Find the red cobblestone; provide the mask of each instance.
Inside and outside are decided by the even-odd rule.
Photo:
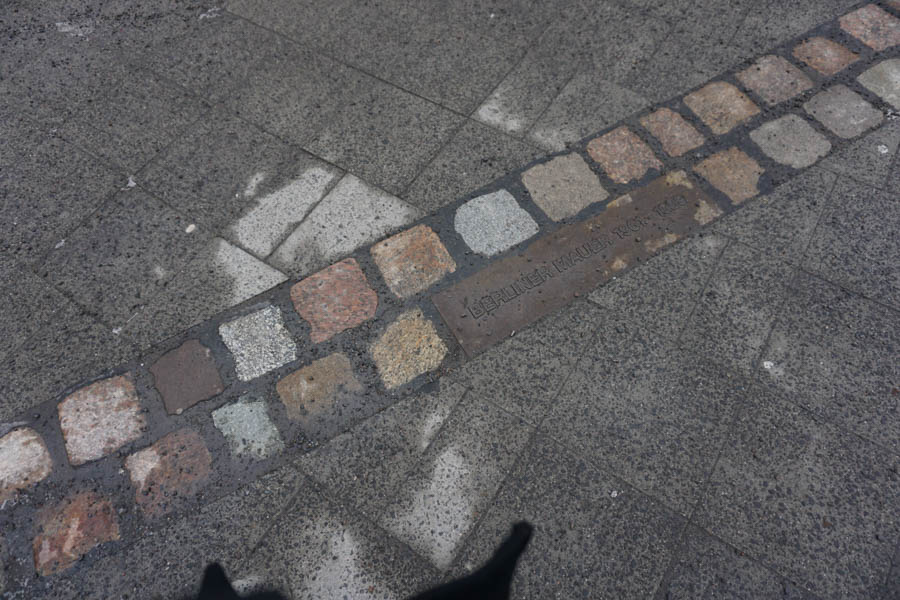
[[[406,298],[424,290],[441,279],[447,274],[456,271],[456,264],[436,234],[426,225],[419,225],[406,231],[397,234],[373,246],[371,250],[372,255],[388,286],[394,294],[401,298]]]
[[[207,485],[211,471],[211,456],[200,434],[193,430],[185,428],[166,435],[152,445],[129,456],[124,462],[132,483],[136,489],[135,500],[145,514],[151,517],[157,517],[181,508],[187,502],[192,499]]]
[[[900,20],[873,4],[869,4],[840,18],[840,25],[845,31],[858,39],[868,46],[876,51],[881,51],[900,44]]]
[[[94,492],[87,491],[71,495],[56,505],[40,509],[35,517],[35,525],[36,535],[33,541],[33,554],[36,570],[41,575],[46,576],[68,569],[85,554],[95,547],[105,542],[118,540],[120,536],[119,527],[115,511],[110,500]]]
[[[313,343],[319,343],[327,340],[344,330],[352,328],[374,317],[378,304],[378,297],[368,284],[365,276],[355,259],[349,258],[324,269],[295,284],[291,289],[291,298],[296,310],[311,326],[310,337]]]

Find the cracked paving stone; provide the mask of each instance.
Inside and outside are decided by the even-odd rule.
[[[135,501],[145,514],[154,518],[176,510],[198,495],[210,480],[212,458],[200,434],[191,429],[184,428],[165,436],[152,445],[133,454],[126,459],[125,466],[135,490]]]
[[[179,347],[161,356],[149,369],[153,375],[156,387],[161,395],[168,414],[180,414],[184,410],[200,402],[221,394],[224,389],[220,375],[210,351],[197,340],[188,340]]]
[[[727,150],[714,154],[694,167],[694,171],[700,174],[711,184],[729,197],[733,204],[738,204],[759,194],[758,181],[764,170],[753,159],[737,148],[733,147]]]
[[[13,430],[0,438],[0,505],[10,499],[15,498],[18,492],[33,486],[47,477],[52,470],[52,460],[41,436],[31,428],[24,427]]]
[[[448,350],[442,339],[438,335],[432,323],[425,318],[421,310],[417,308],[401,315],[387,327],[382,335],[371,347],[370,351],[383,382],[388,389],[395,389],[411,381],[416,377],[439,367]]]
[[[828,76],[833,76],[858,60],[859,56],[842,45],[823,37],[813,37],[796,46],[793,51],[794,57],[802,61],[823,75]]]
[[[395,235],[374,245],[371,249],[371,253],[385,281],[392,292],[400,298],[407,298],[425,290],[442,279],[446,274],[455,272],[456,264],[434,231],[426,225],[419,225]]]
[[[865,131],[879,125],[883,119],[883,114],[857,94],[844,85],[838,84],[813,96],[810,100],[803,105],[804,110],[836,135],[845,139],[856,137]]]
[[[223,341],[235,358],[237,377],[243,381],[249,381],[296,359],[296,345],[284,325],[281,311],[276,306],[269,306],[263,309],[222,324],[218,329]]]
[[[99,381],[84,387],[69,395],[58,406],[59,418],[69,462],[75,466],[104,457],[126,444],[140,438],[145,426],[145,420],[131,376],[127,374]]]
[[[266,402],[249,393],[241,396],[236,402],[221,407],[212,412],[213,423],[225,438],[232,453],[240,457],[251,457],[257,459],[265,459],[276,455],[284,450],[284,444],[277,428],[268,414]]]
[[[298,314],[311,325],[310,339],[314,344],[326,341],[342,331],[353,328],[374,317],[378,304],[377,294],[369,285],[364,274],[355,259],[349,258],[324,269],[300,281],[291,288],[291,299]]]
[[[35,535],[32,548],[35,566],[38,573],[44,577],[68,569],[93,548],[103,543],[120,539],[119,526],[115,510],[110,500],[92,491],[84,491],[68,496],[59,503],[39,510],[35,516]]]
[[[454,227],[469,248],[476,252],[485,256],[494,256],[531,237],[539,232],[539,227],[529,213],[520,207],[513,196],[507,190],[500,190],[471,199],[457,209],[454,221]]]
[[[684,102],[715,134],[720,135],[727,133],[745,121],[760,113],[760,109],[744,94],[734,86],[728,83],[719,81],[708,84],[702,88],[684,97]]]
[[[776,120],[765,123],[758,128],[750,132],[750,137],[761,149],[768,156],[777,162],[798,169],[810,166],[829,153],[832,147],[828,139],[817,132],[803,119],[796,115],[790,114]]]
[[[689,151],[705,144],[705,138],[679,114],[667,108],[662,108],[641,118],[641,125],[659,140],[665,152],[673,157],[681,156]]]
[[[589,142],[586,150],[593,160],[600,164],[603,169],[612,180],[618,183],[625,184],[642,178],[651,170],[662,171],[662,164],[655,156],[650,148],[636,135],[626,127],[622,126]]]
[[[738,80],[770,105],[774,105],[794,97],[813,87],[813,82],[799,69],[783,58],[775,55],[768,55],[760,58],[747,69],[736,74]]]

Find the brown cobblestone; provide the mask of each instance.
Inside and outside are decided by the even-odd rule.
[[[752,65],[736,75],[737,79],[770,105],[774,105],[794,97],[807,90],[812,88],[813,82],[799,69],[783,58],[775,55],[768,55],[760,58]]]
[[[135,500],[145,514],[151,517],[158,517],[178,509],[200,492],[210,480],[212,458],[200,434],[191,429],[183,428],[165,436],[152,445],[129,456],[124,462],[132,483],[136,489]]]
[[[845,47],[831,40],[821,37],[813,37],[794,48],[793,55],[820,73],[826,76],[831,76],[841,71],[854,62],[858,61],[858,55]]]
[[[42,438],[35,430],[23,426],[8,433],[0,438],[0,504],[16,496],[17,492],[34,485],[44,479],[52,471],[52,460]]]
[[[129,375],[122,375],[93,383],[71,394],[58,405],[58,412],[69,461],[72,465],[79,465],[106,456],[126,444],[139,438],[142,433],[145,423],[136,391]]]
[[[744,94],[734,86],[726,82],[714,82],[684,97],[684,102],[715,134],[721,135],[730,131],[735,127],[759,113],[760,109]]]
[[[701,146],[706,142],[705,138],[679,114],[667,108],[662,108],[641,118],[640,123],[645,128],[660,141],[666,153],[674,157],[680,156],[691,150]]]
[[[900,44],[900,20],[873,4],[869,4],[840,18],[839,22],[843,29],[876,51],[881,51],[894,46]]]
[[[640,179],[651,169],[662,170],[662,163],[657,160],[652,151],[641,139],[626,127],[622,126],[606,134],[591,141],[587,146],[588,153],[604,170],[612,180],[618,183],[626,183]]]
[[[347,329],[352,328],[374,317],[378,304],[378,297],[368,284],[365,276],[355,259],[349,258],[324,269],[295,284],[291,289],[291,296],[295,309],[311,326],[310,337],[313,343],[320,343]]]
[[[153,375],[156,387],[162,397],[166,410],[170,414],[180,414],[184,410],[200,402],[221,394],[224,389],[220,375],[210,351],[197,340],[188,340],[179,347],[161,356],[149,369]]]
[[[753,159],[737,148],[733,147],[727,150],[714,154],[694,167],[695,171],[701,175],[715,187],[727,195],[735,205],[759,194],[758,181],[764,170]]]
[[[356,394],[363,392],[363,388],[354,375],[351,363],[344,353],[335,353],[315,361],[283,378],[276,384],[276,390],[287,411],[289,418],[296,421],[304,421],[331,410],[336,400],[345,392]]]
[[[436,234],[426,225],[420,225],[395,235],[373,246],[371,252],[390,290],[400,298],[406,298],[424,290],[441,279],[447,274],[456,271],[456,264]]]
[[[85,554],[95,547],[105,542],[118,540],[120,536],[119,527],[115,511],[110,500],[94,492],[88,491],[71,495],[55,505],[39,510],[35,517],[35,535],[32,548],[35,566],[38,573],[44,577],[68,569]]]

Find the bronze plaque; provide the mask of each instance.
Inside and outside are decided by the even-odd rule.
[[[599,284],[652,255],[720,215],[721,211],[712,199],[696,186],[682,170],[662,177],[609,203],[603,213],[582,222],[565,226],[535,241],[522,253],[499,260],[476,274],[433,296],[432,300],[461,345],[469,356],[475,355],[550,312],[567,305],[578,295],[591,291]]]

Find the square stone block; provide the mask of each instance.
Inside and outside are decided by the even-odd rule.
[[[662,170],[662,164],[656,158],[651,149],[636,135],[626,127],[622,126],[606,134],[591,141],[587,146],[587,150],[592,159],[599,163],[604,170],[613,181],[624,184],[640,179],[651,169]]]
[[[416,308],[403,314],[387,327],[384,332],[371,347],[370,351],[383,382],[388,389],[394,389],[412,380],[417,376],[439,367],[448,350],[442,339],[438,335],[432,323],[426,319],[420,309]]]
[[[759,113],[760,109],[744,94],[734,86],[725,82],[713,82],[694,92],[684,97],[685,104],[717,135],[721,135],[730,131],[735,127]]]
[[[821,37],[813,37],[803,42],[794,48],[793,53],[794,57],[802,61],[823,75],[831,76],[836,74],[858,60],[858,55],[845,47],[829,39]]]
[[[276,427],[269,416],[265,401],[254,397],[250,394],[245,394],[236,402],[221,407],[212,412],[213,424],[225,437],[231,451],[236,456],[263,459],[276,455],[284,449],[284,444]]]
[[[848,139],[855,137],[867,130],[879,125],[883,119],[882,113],[876,109],[860,96],[841,83],[817,94],[803,105],[805,111],[815,118],[826,127],[841,138]]]
[[[674,157],[680,156],[691,150],[701,146],[706,142],[705,138],[679,114],[667,108],[662,108],[641,118],[641,125],[659,140],[667,154]]]
[[[766,123],[751,132],[750,137],[762,150],[765,154],[777,162],[798,169],[810,166],[830,152],[832,146],[828,139],[817,132],[804,120],[796,115],[790,114],[781,118]]]
[[[129,456],[124,463],[135,490],[135,501],[145,514],[155,518],[176,510],[195,498],[208,483],[211,470],[212,458],[200,434],[192,429],[184,428],[168,434],[152,445]]]
[[[155,384],[162,397],[166,409],[169,414],[178,414],[199,402],[221,394],[224,388],[222,381],[211,352],[197,340],[188,340],[179,347],[163,355],[149,369],[154,376]]]
[[[855,37],[876,51],[882,51],[900,43],[900,20],[893,16],[874,4],[870,4],[840,18],[839,22],[842,29]]]
[[[277,392],[287,411],[289,418],[296,421],[304,421],[308,416],[318,414],[328,410],[333,406],[338,396],[344,392],[359,393],[363,392],[363,386],[358,382],[348,357],[342,353],[335,353],[316,361],[282,378],[276,386]]]
[[[811,88],[814,84],[802,71],[783,58],[773,55],[768,55],[760,58],[752,65],[745,70],[737,73],[736,78],[770,105],[775,105],[791,98]]]
[[[130,375],[126,374],[93,383],[72,393],[58,405],[58,413],[69,462],[76,466],[105,456],[141,436],[146,422]]]
[[[458,208],[454,220],[454,228],[472,250],[485,256],[494,256],[526,240],[537,233],[539,229],[537,224],[528,212],[521,208],[512,195],[507,190],[500,190],[470,200]]]
[[[32,486],[44,479],[52,471],[52,460],[43,440],[37,432],[30,428],[24,427],[10,432],[0,438],[0,506],[6,501],[15,497],[18,491]]]
[[[426,225],[419,225],[395,235],[374,245],[371,249],[371,253],[386,283],[393,293],[401,298],[407,298],[426,289],[443,278],[446,274],[456,271],[456,264],[434,231]]]
[[[727,150],[714,154],[694,167],[694,171],[700,174],[715,187],[727,195],[735,205],[757,195],[759,191],[757,186],[759,178],[764,172],[758,163],[739,149],[732,147]]]
[[[574,153],[557,157],[546,163],[537,165],[522,174],[522,180],[536,204],[555,222],[574,216],[590,204],[605,200],[610,195],[601,185],[597,176],[578,154]]]
[[[857,79],[861,84],[898,110],[900,110],[900,59],[892,59],[884,61],[861,74]]]
[[[296,310],[311,326],[310,338],[315,343],[323,342],[344,330],[352,328],[374,317],[378,304],[378,297],[368,284],[365,276],[355,259],[349,258],[326,268],[295,284],[291,289],[291,298]]]
[[[47,576],[68,569],[93,548],[105,542],[119,540],[120,534],[116,512],[110,500],[92,491],[85,491],[72,494],[59,503],[39,510],[34,517],[34,527],[36,534],[33,540],[33,558],[38,575]]]
[[[238,378],[244,381],[249,381],[296,359],[296,345],[284,325],[280,310],[272,305],[263,309],[220,325],[219,332],[225,344],[234,356]]]

